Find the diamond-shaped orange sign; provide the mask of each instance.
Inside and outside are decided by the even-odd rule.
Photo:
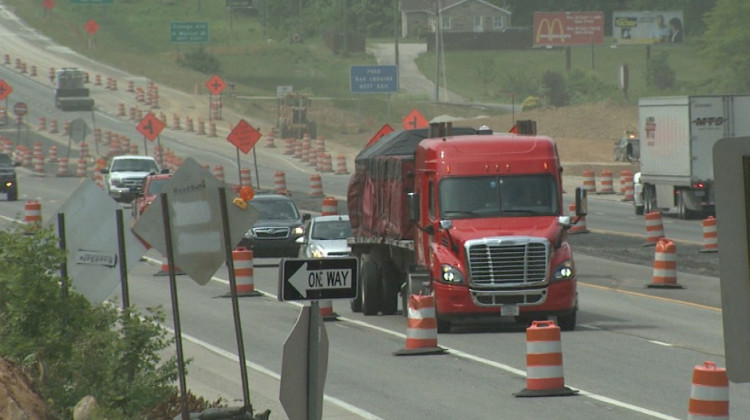
[[[258,131],[243,119],[242,118],[227,137],[227,140],[234,145],[241,151],[246,154],[252,149],[261,137],[261,133]]]
[[[4,100],[13,90],[11,86],[4,80],[0,78],[0,100]]]
[[[394,131],[394,129],[388,124],[383,125],[381,128],[367,143],[365,147],[369,147],[371,145],[375,143],[381,138],[387,134]]]
[[[417,109],[413,109],[402,121],[404,128],[408,130],[412,129],[425,128],[429,126],[429,122]]]
[[[153,142],[160,133],[165,127],[165,123],[158,119],[153,113],[149,112],[144,117],[141,121],[137,126],[137,130],[145,137],[149,140]]]
[[[42,4],[45,9],[50,10],[55,6],[55,4],[54,0],[43,0],[43,2]]]
[[[214,95],[218,95],[227,87],[226,83],[217,75],[212,76],[205,84],[210,93]]]
[[[94,19],[90,20],[84,25],[84,29],[91,35],[93,35],[99,30],[100,26]]]

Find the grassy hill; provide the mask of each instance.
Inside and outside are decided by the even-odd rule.
[[[236,86],[239,100],[227,99],[227,104],[257,117],[275,119],[277,86],[292,85],[295,90],[309,93],[315,100],[311,113],[320,128],[344,137],[354,134],[360,137],[374,132],[385,122],[399,127],[401,118],[416,106],[428,118],[442,114],[469,117],[477,113],[476,109],[451,107],[431,102],[431,98],[410,96],[403,93],[392,95],[352,95],[349,91],[349,66],[375,64],[374,58],[364,52],[343,57],[332,53],[324,44],[322,36],[304,38],[303,43],[290,43],[292,31],[278,31],[263,27],[261,18],[246,12],[229,13],[221,0],[115,0],[112,4],[84,5],[60,0],[50,11],[43,8],[40,1],[4,0],[24,20],[58,42],[93,58],[183,90],[192,91],[199,87],[214,73]],[[448,89],[476,102],[521,103],[526,96],[539,94],[543,74],[549,70],[569,75],[568,87],[574,103],[605,101],[625,106],[634,106],[638,97],[684,93],[708,93],[700,89],[710,70],[701,65],[694,45],[688,40],[682,45],[651,46],[650,55],[667,53],[669,66],[676,71],[676,84],[670,91],[657,91],[646,86],[646,56],[649,52],[645,46],[621,46],[614,49],[607,40],[603,46],[572,47],[570,73],[566,68],[566,55],[564,49],[539,49],[520,51],[445,51],[444,68]],[[209,26],[209,41],[205,44],[180,44],[170,42],[170,22],[206,22]],[[180,60],[203,53],[218,63],[218,70],[202,73],[181,65]],[[434,78],[436,58],[432,52],[419,57],[418,64],[427,77]],[[628,64],[630,88],[627,99],[618,89],[620,64]],[[84,30],[84,25],[93,18],[101,27],[93,37]],[[501,111],[481,110],[483,114],[499,114]],[[367,42],[393,42],[370,38]]]

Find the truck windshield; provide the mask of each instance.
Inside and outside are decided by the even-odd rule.
[[[155,162],[147,159],[121,159],[119,160],[115,160],[112,165],[111,172],[135,172],[158,173],[159,171]]]
[[[542,174],[540,175],[528,175],[446,178],[440,181],[439,188],[439,195],[440,215],[442,219],[452,219],[550,215],[559,215],[557,196],[558,192],[556,180],[550,175]]]

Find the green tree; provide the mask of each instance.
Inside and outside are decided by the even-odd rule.
[[[655,87],[660,90],[666,90],[674,87],[676,79],[675,71],[669,66],[668,59],[668,55],[666,51],[660,51],[652,57],[647,64],[646,73],[646,80],[647,86]]]
[[[747,47],[750,43],[750,32],[746,30],[747,23],[750,19],[750,2],[742,0],[718,0],[713,10],[706,15],[706,31],[701,41],[701,54],[707,58],[714,72],[714,85],[728,93],[743,93],[750,90],[750,56],[747,51]]]
[[[176,364],[173,358],[162,363],[159,354],[172,342],[158,323],[164,319],[160,310],[153,310],[144,315],[129,311],[120,312],[110,304],[91,305],[84,297],[67,287],[70,280],[59,276],[59,269],[66,257],[58,245],[58,239],[51,229],[38,229],[27,232],[19,230],[0,231],[0,355],[23,365],[36,377],[41,392],[63,418],[69,418],[76,403],[87,394],[95,396],[100,406],[115,413],[131,417],[145,412],[174,393],[174,382],[176,378]]]

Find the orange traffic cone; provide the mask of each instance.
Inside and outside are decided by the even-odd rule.
[[[437,321],[435,315],[435,300],[433,295],[412,295],[409,296],[407,330],[405,348],[393,353],[395,356],[410,355],[416,355],[439,354],[445,353],[446,349],[442,348],[437,345]]]
[[[566,396],[575,395],[578,391],[565,387],[564,380],[562,358],[562,350],[560,338],[560,328],[552,321],[534,321],[526,331],[526,341],[527,353],[526,357],[527,367],[526,388],[514,396],[519,397]]]

